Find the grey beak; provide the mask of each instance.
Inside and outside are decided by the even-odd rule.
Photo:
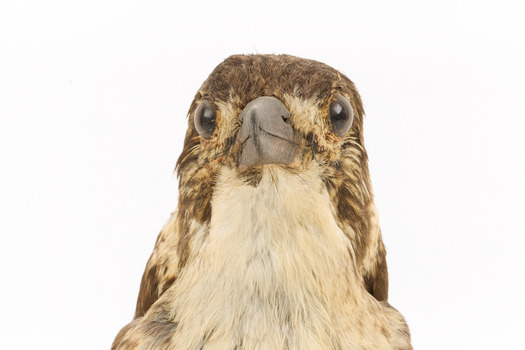
[[[242,124],[237,138],[237,142],[240,146],[240,151],[238,161],[239,171],[254,165],[263,164],[280,164],[289,165],[294,161],[298,147],[297,137],[293,129],[290,124],[290,114],[284,103],[273,97],[259,97],[249,103],[240,114],[239,119]]]

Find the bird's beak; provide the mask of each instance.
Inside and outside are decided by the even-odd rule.
[[[239,147],[238,164],[239,171],[244,171],[249,167],[254,165],[269,164],[277,164],[292,165],[298,153],[298,138],[290,123],[290,113],[284,104],[276,98],[266,96],[257,98],[249,103],[240,114],[239,119],[242,124],[236,140]]]

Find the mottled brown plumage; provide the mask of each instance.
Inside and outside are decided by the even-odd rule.
[[[158,237],[154,250],[143,275],[134,320],[120,332],[113,345],[113,349],[158,348],[175,348],[176,344],[199,344],[196,348],[221,348],[221,344],[235,344],[228,348],[250,349],[250,329],[224,328],[238,333],[230,343],[223,340],[234,336],[221,336],[217,325],[202,331],[202,339],[177,338],[177,331],[186,334],[184,321],[190,324],[191,316],[184,316],[183,307],[177,305],[177,295],[186,295],[191,292],[180,290],[184,285],[194,286],[196,282],[178,282],[182,273],[187,281],[200,281],[197,272],[205,259],[200,251],[212,245],[210,231],[219,232],[211,223],[218,220],[214,215],[219,210],[212,204],[224,195],[224,189],[254,188],[265,185],[268,177],[288,174],[292,181],[309,173],[318,183],[318,190],[312,183],[312,197],[320,193],[329,199],[328,209],[349,246],[340,252],[341,273],[349,267],[348,277],[359,295],[351,299],[360,305],[373,305],[365,307],[354,316],[359,320],[361,311],[370,315],[370,321],[356,321],[349,326],[360,330],[363,340],[333,334],[328,336],[313,334],[314,338],[328,349],[343,348],[411,348],[408,329],[401,315],[387,304],[388,278],[384,246],[382,241],[374,203],[362,130],[364,113],[360,96],[352,82],[336,70],[319,62],[286,55],[239,55],[229,57],[214,70],[198,91],[190,107],[188,125],[182,153],[177,163],[177,172],[179,179],[179,208],[172,216]],[[295,166],[273,165],[256,165],[244,171],[238,171],[239,144],[235,142],[240,126],[238,116],[247,104],[261,96],[272,96],[281,101],[290,112],[292,126],[300,141],[300,148]],[[336,94],[342,95],[350,102],[354,115],[353,127],[342,137],[338,137],[332,132],[329,116],[329,107]],[[215,107],[217,128],[209,140],[200,137],[194,125],[194,114],[197,107],[204,100],[210,101]],[[287,349],[297,348],[309,336],[297,330],[295,335],[281,335],[280,348]],[[266,266],[278,264],[275,257],[271,260],[255,255],[260,261],[257,266],[266,272]],[[296,311],[285,292],[275,292],[271,298],[285,298],[287,307]],[[315,275],[311,285],[325,288],[321,277]],[[235,283],[241,283],[235,279],[226,280],[227,287],[235,291]],[[323,263],[317,260],[308,271],[317,271]],[[229,254],[240,254],[236,251],[224,251],[226,261],[232,260]],[[296,325],[302,318],[294,314],[297,320],[290,322],[290,327],[302,328]],[[207,285],[212,293],[221,293],[222,289]],[[262,299],[265,306],[274,305],[274,300],[265,301],[269,294]],[[282,287],[297,285],[297,281],[285,281]],[[250,322],[234,318],[234,323],[244,325]],[[329,297],[314,295],[330,305]],[[370,294],[377,300],[378,310],[372,300]],[[254,314],[263,314],[269,317],[267,311]],[[280,181],[277,177],[270,185]],[[266,278],[273,276],[271,270]],[[264,254],[275,254],[271,250]],[[228,273],[227,269],[217,273]]]

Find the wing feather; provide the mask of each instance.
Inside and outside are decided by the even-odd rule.
[[[164,292],[174,283],[180,273],[178,247],[180,236],[180,231],[177,224],[177,212],[174,212],[159,234],[153,251],[143,274],[134,318],[142,317],[147,311]]]

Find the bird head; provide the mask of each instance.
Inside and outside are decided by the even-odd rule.
[[[328,167],[337,165],[341,160],[353,156],[344,150],[354,149],[359,157],[365,156],[362,137],[363,109],[361,99],[353,83],[337,70],[319,62],[286,55],[236,55],[228,58],[213,71],[196,94],[189,111],[189,121],[183,151],[177,163],[178,175],[183,179],[185,172],[194,175],[195,170],[203,169],[212,177],[221,166],[236,168],[240,175],[252,180],[259,175],[263,166],[267,164],[280,165],[284,168],[303,170],[313,165]]]

